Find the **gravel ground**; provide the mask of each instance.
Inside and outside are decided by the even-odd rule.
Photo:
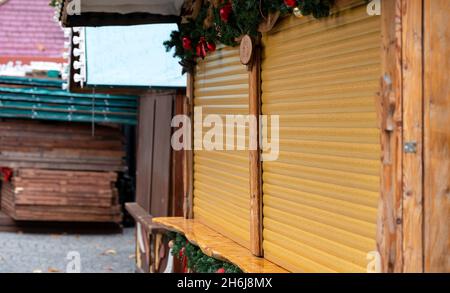
[[[108,235],[51,235],[31,234],[9,233],[0,233],[0,273],[48,273],[66,272],[66,268],[71,261],[67,259],[68,253],[73,252],[80,253],[81,273],[133,273],[135,269],[134,250],[134,229],[124,229],[124,234]]]

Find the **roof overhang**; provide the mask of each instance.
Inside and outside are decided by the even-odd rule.
[[[108,26],[116,26],[145,24],[162,23],[175,23],[179,22],[182,8],[185,0],[62,0],[59,8],[59,17],[64,27]]]

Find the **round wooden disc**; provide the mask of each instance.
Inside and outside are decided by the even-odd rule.
[[[253,42],[252,38],[248,35],[246,35],[242,38],[240,46],[240,58],[241,62],[243,65],[247,65],[251,62],[253,54]]]

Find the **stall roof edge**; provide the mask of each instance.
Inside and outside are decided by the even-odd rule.
[[[70,1],[66,0],[62,0],[62,4],[58,8],[59,19],[61,22],[63,27],[87,27],[110,26],[123,26],[132,25],[151,24],[174,23],[179,23],[181,19],[179,15],[165,15],[139,11],[129,13],[107,12],[85,12],[81,14],[75,14],[71,15],[67,13],[67,6]]]

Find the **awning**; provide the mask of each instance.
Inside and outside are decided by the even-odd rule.
[[[178,23],[184,0],[71,0],[63,0],[58,9],[59,14],[58,16],[64,27],[91,26],[130,25],[161,23]]]

